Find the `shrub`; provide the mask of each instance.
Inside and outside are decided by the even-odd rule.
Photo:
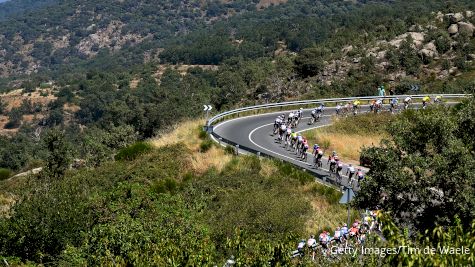
[[[115,157],[116,160],[133,160],[135,159],[139,156],[152,150],[152,146],[149,144],[145,142],[138,142],[136,143],[131,145],[120,150],[119,151]]]
[[[212,147],[213,143],[213,141],[208,139],[203,141],[202,141],[200,145],[200,151],[201,153],[205,153]]]
[[[226,150],[224,151],[228,154],[234,155],[235,151],[234,147],[229,145],[227,145],[224,150]]]
[[[3,168],[0,168],[0,181],[3,180],[4,180],[8,179],[11,175],[11,171],[7,169]]]
[[[203,130],[201,126],[200,125],[199,132],[199,138],[203,140],[207,138],[207,132]]]

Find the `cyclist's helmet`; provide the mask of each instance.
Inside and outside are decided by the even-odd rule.
[[[334,151],[331,153],[335,156],[337,154],[336,151]]]

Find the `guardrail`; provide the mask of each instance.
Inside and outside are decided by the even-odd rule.
[[[443,99],[464,98],[471,96],[470,94],[431,94],[427,95],[397,95],[380,97],[378,96],[356,97],[340,98],[327,99],[307,100],[273,103],[246,107],[232,110],[218,114],[207,121],[206,127],[211,130],[211,134],[221,145],[221,142],[225,143],[234,147],[237,153],[241,150],[249,153],[268,158],[274,158],[273,156],[264,152],[238,144],[219,135],[213,131],[211,125],[216,122],[228,116],[250,111],[280,107],[293,106],[300,106],[324,103],[338,103],[359,100],[363,102],[365,101],[369,102],[375,99],[392,99],[396,97],[399,99],[403,99],[409,96],[413,99],[421,99],[427,96],[433,98],[440,95]],[[334,186],[339,186],[336,180],[332,179],[325,175],[318,174],[317,172],[312,172],[313,175],[321,180],[321,182]],[[301,167],[291,162],[289,163],[299,168]]]
[[[469,94],[427,94],[425,95],[400,95],[386,96],[382,97],[378,96],[353,97],[343,98],[319,99],[313,100],[305,100],[285,102],[264,104],[260,105],[245,107],[232,110],[221,113],[216,115],[208,120],[206,124],[208,126],[210,126],[217,121],[225,117],[236,114],[244,112],[265,109],[280,107],[293,106],[300,106],[316,104],[323,103],[335,103],[352,101],[359,100],[363,102],[365,101],[369,102],[375,99],[392,99],[396,97],[399,99],[403,99],[409,96],[414,99],[421,99],[428,95],[432,99],[438,96],[442,96],[443,99],[448,98],[464,98],[470,96]]]

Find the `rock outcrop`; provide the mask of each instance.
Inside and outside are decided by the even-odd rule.
[[[463,22],[459,22],[457,23],[458,27],[458,32],[462,34],[465,34],[469,36],[473,36],[475,31],[475,26],[471,23]]]
[[[449,34],[453,35],[458,33],[458,24],[453,24],[449,26],[448,31]]]

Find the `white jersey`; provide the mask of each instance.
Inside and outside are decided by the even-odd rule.
[[[409,102],[413,99],[410,97],[406,97],[404,100],[404,102],[408,103]]]
[[[280,117],[276,119],[275,122],[277,124],[278,124],[282,123],[282,119]]]
[[[316,239],[312,238],[310,238],[309,240],[308,238],[307,245],[309,247],[311,247],[315,245],[316,243]]]
[[[294,117],[294,113],[292,112],[291,112],[288,117],[289,119]]]
[[[351,173],[354,173],[355,172],[355,168],[353,166],[349,166],[351,167],[348,167],[348,171]]]
[[[292,132],[291,128],[287,128],[287,131],[286,131],[289,136]]]
[[[287,127],[285,124],[282,124],[281,126],[281,130],[284,131],[286,131]]]
[[[376,104],[381,105],[382,104],[382,100],[380,99],[379,98],[376,102]]]
[[[337,110],[340,110],[342,108],[340,104],[339,103],[336,107]]]

